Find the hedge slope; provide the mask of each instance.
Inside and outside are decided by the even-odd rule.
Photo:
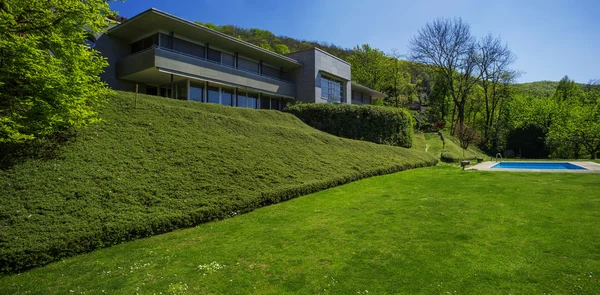
[[[274,111],[242,109],[141,95],[139,105],[135,109],[133,93],[117,92],[102,112],[103,122],[79,132],[76,140],[63,148],[60,157],[50,160],[29,160],[0,172],[0,268],[4,272],[13,272],[49,263],[61,258],[126,241],[195,225],[203,222],[230,217],[263,206],[366,177],[435,164],[437,160],[425,152],[340,138],[309,127],[290,114]]]
[[[329,104],[319,103],[313,103],[311,104],[298,104],[287,107],[286,111],[295,115],[307,124],[315,128],[337,136],[353,139],[369,141],[381,144],[385,144],[410,148],[412,145],[413,137],[414,119],[407,110],[398,108],[368,105]]]

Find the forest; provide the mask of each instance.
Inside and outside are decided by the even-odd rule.
[[[367,44],[357,45],[353,48],[344,48],[324,42],[300,40],[285,36],[277,36],[269,31],[256,28],[241,28],[234,25],[219,25],[195,22],[199,24],[280,54],[286,54],[314,47],[322,49],[350,63],[353,81],[387,94],[389,97],[375,103],[384,105],[409,109],[416,120],[418,130],[426,132],[434,132],[443,129],[455,136],[470,141],[489,154],[493,155],[499,152],[508,157],[537,158],[598,158],[600,151],[600,80],[591,79],[586,83],[576,83],[566,75],[559,81],[542,81],[518,84],[517,80],[522,72],[512,67],[517,57],[500,38],[492,35],[474,36],[468,23],[459,19],[437,19],[424,26],[410,41],[407,54],[396,50],[385,52]]]

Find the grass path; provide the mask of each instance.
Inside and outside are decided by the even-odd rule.
[[[513,173],[461,171],[455,166],[443,166],[416,169],[359,181],[260,209],[237,217],[119,245],[75,257],[18,275],[0,277],[0,294],[71,294],[103,294],[160,294],[325,294],[416,294],[599,294],[600,288],[600,174]]]

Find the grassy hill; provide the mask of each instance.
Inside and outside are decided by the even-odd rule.
[[[417,133],[414,135],[413,148],[419,151],[425,151],[440,160],[446,162],[458,162],[462,160],[473,160],[479,157],[486,157],[485,153],[475,147],[469,147],[464,154],[458,140],[447,133],[443,133],[445,141],[445,146],[438,134],[432,133]]]
[[[0,172],[0,269],[6,273],[49,263],[60,258],[138,238],[196,225],[207,221],[227,218],[256,208],[366,177],[434,164],[438,161],[429,154],[420,151],[339,138],[309,127],[290,114],[275,111],[242,109],[141,95],[136,109],[132,93],[116,92],[102,112],[102,122],[79,132],[75,140],[63,147],[59,157],[51,160],[29,160]]]

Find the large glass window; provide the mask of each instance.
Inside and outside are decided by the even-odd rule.
[[[217,50],[210,48],[208,48],[208,54],[207,59],[214,62],[219,63],[221,63],[221,52]]]
[[[190,96],[190,100],[198,101],[202,102],[203,100],[203,91],[204,85],[200,84],[201,83],[190,82],[190,92],[189,90]]]
[[[269,97],[265,95],[261,95],[260,102],[260,108],[263,109],[270,109],[270,97]]]
[[[221,104],[224,105],[232,106],[233,98],[233,90],[223,88],[221,92]]]
[[[222,52],[222,64],[226,66],[233,67],[235,67],[235,56],[225,53]]]
[[[259,73],[259,63],[252,61],[239,57],[238,58],[239,63],[238,68],[242,70],[257,73]]]
[[[343,82],[326,76],[321,74],[321,97],[331,103],[341,103],[343,100]]]
[[[284,99],[282,99],[281,102],[280,107],[282,111],[285,110],[288,103],[288,100]]]
[[[246,107],[247,101],[246,97],[246,93],[241,91],[238,91],[237,96],[237,106],[240,107]]]
[[[208,102],[211,103],[219,103],[219,88],[217,87],[209,86],[207,90]]]
[[[173,38],[173,50],[174,50],[187,54],[199,57],[204,58],[205,50],[204,46],[190,42],[177,38]]]
[[[257,108],[258,98],[258,94],[256,93],[248,93],[247,98],[247,107],[250,108],[255,109]]]
[[[158,45],[158,34],[154,34],[143,39],[137,41],[131,44],[131,54],[138,52],[151,47],[155,45]]]

